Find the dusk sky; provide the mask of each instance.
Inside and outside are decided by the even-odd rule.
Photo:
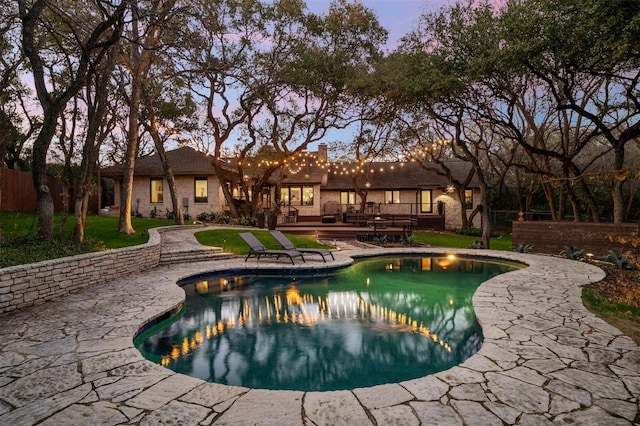
[[[433,12],[446,5],[454,4],[456,0],[360,0],[361,3],[375,12],[380,22],[389,32],[388,41],[386,47],[387,52],[393,50],[397,45],[398,40],[411,31],[418,22],[421,15],[426,11]],[[329,131],[324,141],[328,143],[334,141],[339,140],[345,142],[351,141],[355,136],[356,132],[354,128],[350,127],[346,129]],[[312,13],[320,13],[327,12],[332,0],[306,0],[307,6]],[[311,150],[315,149],[316,143],[310,146]]]

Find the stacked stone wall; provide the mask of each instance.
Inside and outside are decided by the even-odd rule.
[[[91,285],[101,284],[126,275],[143,271],[159,266],[161,248],[159,231],[151,229],[149,242],[143,245],[81,255],[0,269],[0,314],[40,304],[60,297]]]

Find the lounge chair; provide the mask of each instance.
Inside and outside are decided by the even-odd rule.
[[[330,255],[335,261],[335,258],[331,250],[319,248],[302,248],[298,247],[289,240],[282,232],[278,231],[269,231],[271,234],[277,241],[285,250],[296,250],[303,253],[315,254],[319,254],[322,258],[325,263],[326,261],[325,256]]]
[[[258,261],[263,256],[270,256],[278,258],[287,256],[293,265],[294,263],[293,257],[300,257],[304,263],[305,260],[302,253],[297,250],[276,250],[268,249],[251,233],[239,233],[238,235],[249,245],[250,251],[245,259],[245,263],[251,256],[256,256]]]

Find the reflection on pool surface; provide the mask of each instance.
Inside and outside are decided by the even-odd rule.
[[[217,274],[184,283],[186,306],[181,315],[149,329],[136,339],[137,346],[146,357],[175,371],[212,382],[254,388],[320,391],[355,388],[402,381],[442,371],[460,363],[477,351],[482,343],[482,334],[471,305],[471,298],[479,284],[494,276],[518,268],[512,264],[443,257],[394,256],[369,258],[330,275],[247,276]]]

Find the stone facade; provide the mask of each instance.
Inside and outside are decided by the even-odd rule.
[[[194,176],[175,176],[178,196],[184,210],[186,200],[187,210],[184,212],[189,214],[191,219],[195,219],[200,213],[222,212],[222,204],[223,196],[219,180],[214,176],[207,176],[207,202],[195,202],[195,180]],[[135,176],[133,186],[132,214],[137,213],[144,217],[152,217],[151,212],[155,210],[156,217],[161,218],[165,218],[168,211],[173,211],[172,201],[167,181],[163,180],[163,203],[154,203],[150,202],[151,192],[150,188],[151,184],[150,177],[146,176]],[[119,184],[114,187],[115,193],[115,200],[120,200],[120,194],[121,188]]]
[[[0,269],[0,314],[27,307],[41,304],[79,290],[90,285],[105,283],[132,273],[142,272],[158,266],[160,262],[160,231],[150,230],[149,242],[144,245],[67,257],[58,259]]]

